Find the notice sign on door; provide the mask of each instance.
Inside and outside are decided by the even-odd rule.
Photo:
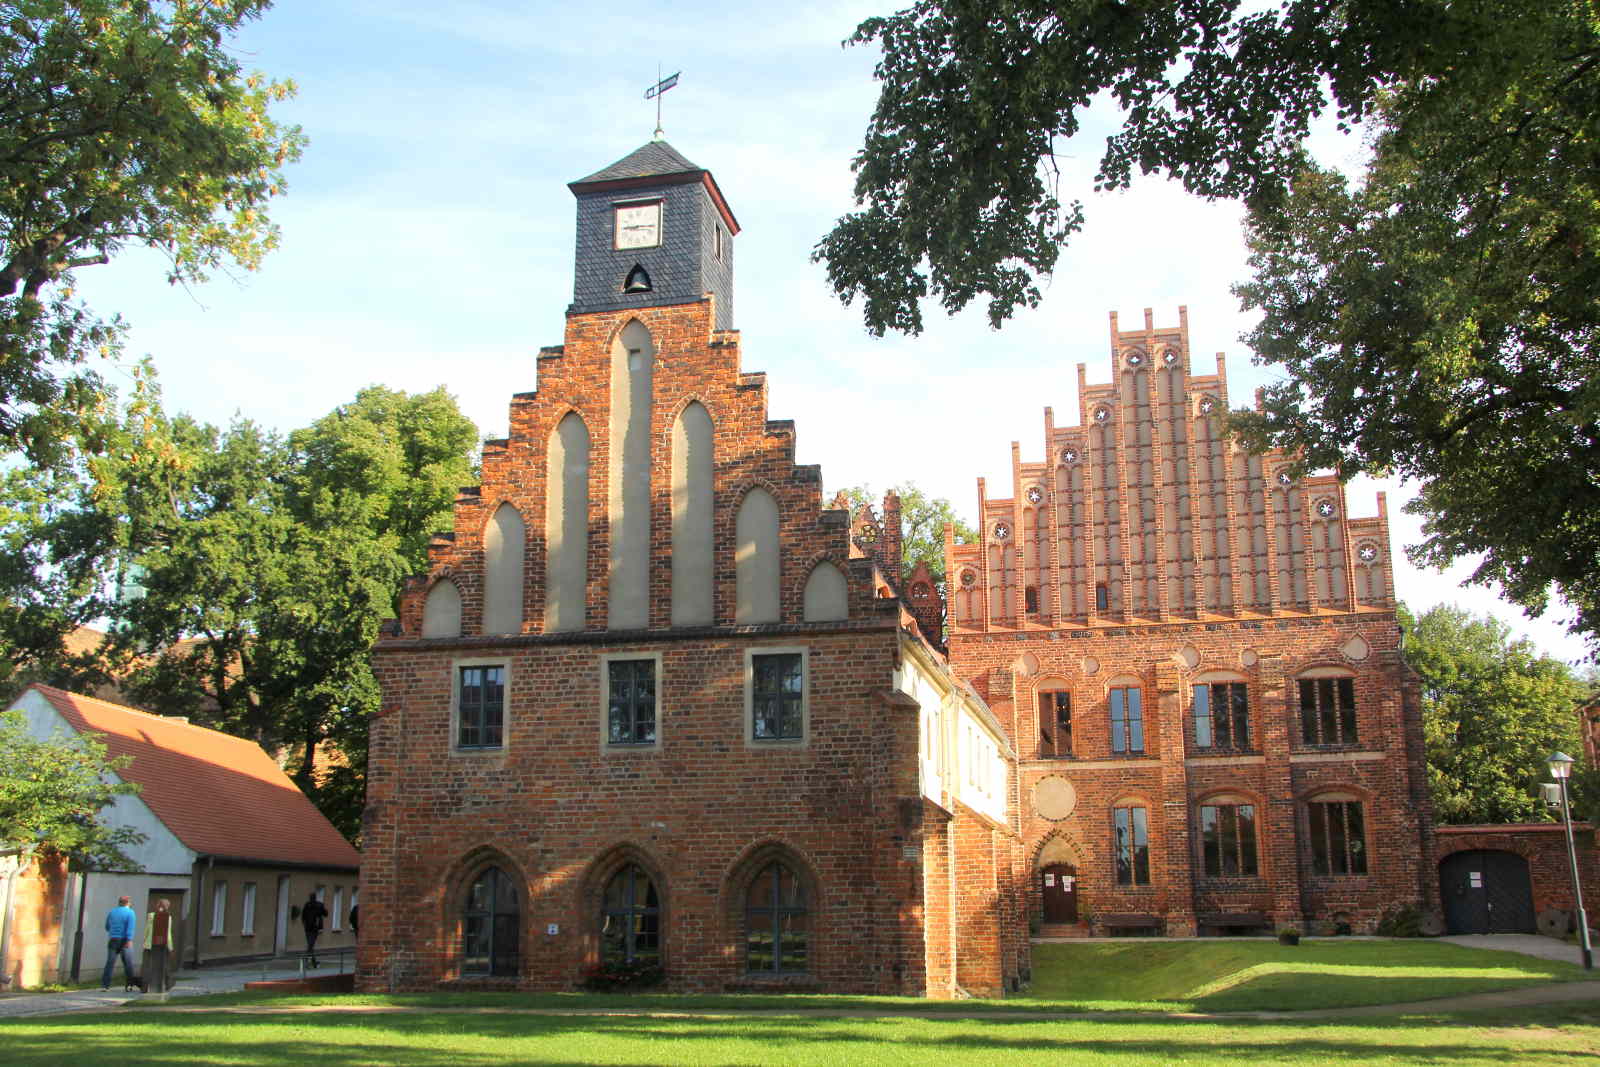
[[[1072,876],[1064,876],[1062,879],[1062,886],[1065,891],[1070,892],[1072,891],[1075,880]]]
[[[1055,876],[1049,872],[1044,875],[1044,885],[1047,887],[1053,887],[1055,884]]]
[[[1483,878],[1481,872],[1469,872],[1469,886],[1472,888],[1483,888]]]

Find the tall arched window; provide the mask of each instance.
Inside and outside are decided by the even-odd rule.
[[[660,908],[657,890],[647,873],[636,864],[630,864],[615,874],[607,884],[603,898],[601,920],[601,960],[607,964],[638,963],[659,965],[661,961]]]
[[[747,970],[757,973],[804,973],[807,969],[809,924],[804,888],[795,871],[781,862],[772,862],[764,867],[750,885],[746,897]]]
[[[473,882],[467,894],[462,913],[463,945],[462,974],[485,976],[517,975],[519,968],[519,910],[516,890],[509,876],[498,867],[488,867]]]

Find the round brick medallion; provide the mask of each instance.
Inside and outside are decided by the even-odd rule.
[[[1033,790],[1034,808],[1041,817],[1054,821],[1067,818],[1075,810],[1076,800],[1076,790],[1067,779],[1058,775],[1049,775],[1036,783]]]
[[[1072,789],[1072,783],[1057,774],[1050,774],[1034,783],[1034,810],[1044,819],[1066,819],[1078,805],[1078,790]]]

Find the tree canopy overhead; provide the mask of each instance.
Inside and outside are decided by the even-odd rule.
[[[920,1],[901,13],[862,22],[852,41],[881,45],[881,95],[856,164],[858,204],[815,249],[841,299],[860,299],[869,331],[920,331],[924,297],[955,311],[984,295],[993,325],[1039,299],[1038,283],[1083,221],[1083,203],[1060,197],[1054,153],[1077,148],[1090,103],[1108,99],[1121,107],[1121,124],[1105,142],[1095,187],[1121,188],[1138,172],[1174,178],[1193,194],[1244,201],[1254,276],[1237,293],[1262,319],[1248,338],[1258,360],[1287,372],[1266,394],[1264,411],[1233,422],[1253,448],[1280,447],[1312,467],[1403,476],[1419,484],[1425,539],[1411,554],[1426,565],[1475,556],[1476,574],[1537,615],[1555,587],[1578,609],[1577,630],[1600,635],[1600,301],[1600,16],[1591,0],[1350,0],[1282,0],[1259,8],[1228,0]],[[1315,166],[1304,147],[1312,120],[1331,115],[1346,129],[1361,123],[1370,155],[1357,181]]]
[[[73,294],[74,271],[104,262],[129,245],[143,245],[164,254],[172,282],[196,282],[229,263],[252,269],[278,238],[264,208],[283,188],[282,166],[297,157],[303,140],[298,128],[278,124],[268,106],[292,93],[292,85],[245,73],[228,48],[229,38],[270,5],[265,0],[13,0],[0,3],[0,447],[44,459],[101,396],[100,378],[86,361],[117,352],[123,323],[100,317]]]
[[[951,313],[984,296],[992,325],[1039,301],[1038,277],[1052,270],[1062,245],[1084,222],[1082,201],[1061,199],[1055,155],[1082,132],[1088,108],[1107,96],[1122,109],[1122,126],[1104,142],[1095,188],[1125,188],[1136,173],[1167,175],[1198,195],[1253,200],[1276,193],[1298,171],[1310,123],[1331,108],[1344,124],[1369,115],[1383,87],[1476,61],[1527,8],[1509,0],[1384,0],[1286,0],[1266,10],[1242,10],[1237,0],[1178,0],[1133,4],[1124,0],[922,0],[897,14],[863,21],[849,43],[880,45],[880,97],[855,164],[858,210],[844,217],[815,249],[836,292],[847,303],[860,296],[869,332],[922,330],[921,299],[932,295]]]

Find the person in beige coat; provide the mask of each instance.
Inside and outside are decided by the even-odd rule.
[[[167,899],[158,899],[155,911],[148,913],[145,928],[143,974],[147,992],[164,993],[169,992],[174,983],[176,966],[172,954],[175,930]]]

